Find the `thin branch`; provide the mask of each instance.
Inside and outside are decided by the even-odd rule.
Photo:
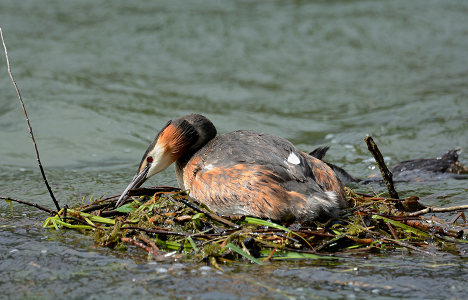
[[[113,207],[113,204],[111,203],[102,203],[100,204],[99,204],[87,206],[83,209],[82,208],[81,212],[86,212],[86,213],[102,209],[110,207]]]
[[[123,242],[135,245],[136,246],[141,248],[147,252],[148,252],[158,257],[159,256],[161,256],[161,253],[159,253],[150,247],[134,239],[126,237],[122,237],[121,240]]]
[[[461,217],[466,224],[466,218],[464,212],[459,212],[447,223],[454,224],[457,220],[457,219]]]
[[[406,220],[401,220],[401,222],[409,226],[416,228],[420,230],[427,231],[433,233],[437,233],[441,235],[449,236],[457,238],[461,238],[463,235],[463,230],[457,230],[453,228],[447,228],[433,224],[428,223],[421,220],[413,220],[410,219]]]
[[[428,255],[432,256],[436,256],[436,254],[426,251],[420,249],[407,243],[394,239],[387,238],[383,238],[383,240],[391,242],[400,246],[405,247],[412,250]]]
[[[179,188],[168,186],[156,186],[158,187],[142,188],[137,188],[133,189],[128,192],[128,196],[152,196],[158,193],[168,193],[179,192],[182,190]]]
[[[161,234],[166,235],[171,235],[186,236],[190,236],[190,235],[180,232],[169,231],[165,230],[158,229],[144,228],[132,226],[128,226],[126,227],[122,227],[122,229],[133,230],[143,231],[147,233]]]
[[[399,239],[390,222],[386,222],[386,224],[391,234],[395,240],[398,240]]]
[[[46,212],[52,215],[55,215],[57,212],[41,206],[37,204],[29,202],[22,200],[12,198],[8,197],[1,197],[0,195],[0,199],[7,201],[11,201],[23,204],[37,208]]]
[[[146,236],[146,234],[142,233],[137,237],[147,244],[151,246],[151,248],[155,251],[160,251],[160,250],[157,246],[154,241],[150,240],[149,237]]]
[[[399,197],[394,187],[393,181],[392,178],[393,176],[391,172],[387,167],[384,161],[384,159],[382,155],[377,146],[373,140],[371,136],[367,135],[364,139],[367,145],[369,150],[373,156],[379,168],[383,178],[387,186],[388,191],[391,198],[399,199]]]
[[[11,80],[15,88],[17,95],[22,107],[26,120],[29,132],[31,138],[35,149],[37,161],[45,184],[54,203],[56,207],[57,211],[60,211],[60,207],[56,199],[48,182],[43,168],[41,163],[37,146],[30,123],[29,118],[27,114],[26,109],[19,90],[17,85],[13,77],[9,61],[7,49],[5,43],[3,36],[2,30],[0,27],[0,35],[2,42],[4,50],[6,61],[8,72]]]
[[[278,232],[264,232],[260,233],[256,232],[250,232],[247,234],[256,236],[263,235],[268,236],[266,235],[278,236],[289,240],[295,243],[300,244],[301,242],[297,239],[293,238]]]
[[[238,225],[223,218],[215,214],[210,212],[207,210],[200,207],[195,204],[194,203],[182,198],[175,198],[171,196],[169,196],[170,199],[174,201],[178,201],[195,210],[195,211],[203,213],[212,219],[234,228],[239,228],[239,225]],[[189,199],[193,199],[190,196]]]
[[[461,206],[443,207],[430,207],[417,211],[413,213],[407,215],[412,217],[415,216],[419,216],[427,213],[438,212],[449,212],[462,210],[466,210],[468,209],[468,205],[459,205]]]

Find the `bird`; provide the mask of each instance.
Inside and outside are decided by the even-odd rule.
[[[190,114],[169,121],[158,133],[143,155],[136,174],[118,200],[115,207],[121,206],[128,198],[130,190],[139,187],[150,177],[164,170],[175,162],[175,173],[180,188],[189,191],[191,197],[211,210],[221,216],[248,216],[277,221],[305,222],[338,216],[341,210],[347,206],[346,196],[342,182],[328,165],[312,155],[298,150],[290,141],[275,135],[248,130],[239,130],[218,135],[216,128],[208,118],[199,114]]]

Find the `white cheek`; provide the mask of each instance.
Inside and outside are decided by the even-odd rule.
[[[154,149],[149,153],[147,154],[153,157],[153,162],[152,162],[148,172],[147,178],[148,178],[164,170],[170,166],[173,162],[171,159],[170,155],[169,155],[163,151],[165,150],[161,147],[162,146],[156,145]]]
[[[287,161],[292,164],[294,165],[298,165],[300,162],[300,160],[298,156],[293,152],[292,151],[288,157]]]

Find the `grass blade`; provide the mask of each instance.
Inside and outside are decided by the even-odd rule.
[[[294,233],[294,232],[287,228],[278,224],[268,221],[251,217],[245,217],[245,222],[249,223],[247,224],[252,224],[262,226],[266,226],[277,229],[283,230],[290,233]]]
[[[247,253],[246,252],[235,245],[231,243],[227,243],[225,247],[220,253],[222,253],[226,247],[233,251],[246,258],[259,265],[263,265],[263,262],[255,258]]]
[[[322,256],[314,254],[308,253],[302,253],[290,251],[277,251],[271,258],[272,260],[276,260],[297,259],[316,259],[333,260],[337,260],[340,258],[329,256]],[[270,254],[271,250],[264,250],[260,251],[260,253],[265,256]]]
[[[402,223],[385,217],[377,215],[373,215],[372,218],[375,219],[380,219],[404,230],[404,231],[412,233],[418,236],[430,237],[430,235],[420,230]]]
[[[187,237],[187,239],[189,242],[191,246],[195,252],[199,252],[199,249],[192,238],[191,237]]]

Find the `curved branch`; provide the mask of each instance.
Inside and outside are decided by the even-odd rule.
[[[9,197],[1,197],[0,195],[0,199],[7,201],[11,201],[23,204],[37,208],[46,212],[52,215],[55,215],[57,212],[44,207],[39,205],[35,203],[28,202],[23,200],[16,199]]]

